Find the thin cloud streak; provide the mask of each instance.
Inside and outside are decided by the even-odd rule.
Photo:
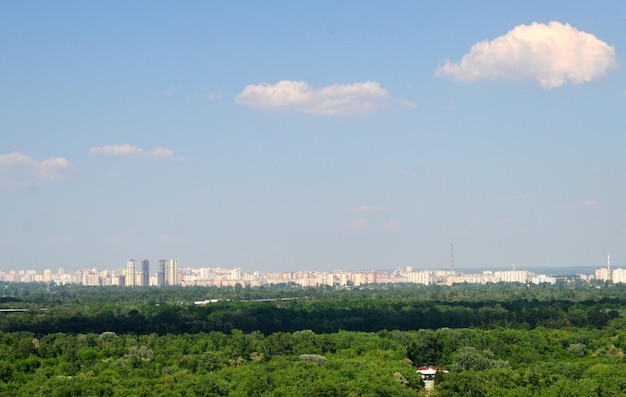
[[[154,159],[171,158],[175,156],[173,150],[161,147],[156,147],[148,151],[146,151],[136,146],[128,144],[122,144],[118,145],[112,145],[93,147],[89,150],[89,154],[99,156],[105,156],[128,157]]]
[[[317,90],[307,82],[283,80],[273,85],[265,83],[246,86],[242,92],[234,99],[241,105],[265,111],[291,111],[308,114],[328,116],[345,115],[364,115],[388,106],[392,101],[404,107],[416,107],[413,102],[394,98],[378,82],[372,81],[347,84],[333,84]]]
[[[115,246],[125,244],[131,241],[132,240],[132,236],[130,232],[127,231],[123,231],[116,234],[113,234],[108,236],[103,239],[106,244]]]
[[[43,243],[45,247],[52,248],[60,246],[68,245],[72,245],[75,241],[75,237],[68,235],[53,235],[45,238]]]
[[[352,212],[363,213],[376,213],[385,212],[389,210],[389,207],[385,206],[375,205],[362,205],[358,207],[356,207],[351,209]]]
[[[585,201],[574,203],[569,202],[558,205],[557,207],[567,209],[581,209],[599,207],[601,204],[596,200],[585,200]]]

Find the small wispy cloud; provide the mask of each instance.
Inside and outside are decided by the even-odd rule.
[[[385,212],[389,210],[389,206],[373,205],[362,205],[351,209],[351,212],[364,213],[378,213]]]
[[[126,231],[123,231],[118,233],[110,235],[104,238],[104,242],[109,245],[119,245],[124,244],[132,240],[132,236],[130,232]]]
[[[495,220],[495,224],[501,226],[506,226],[514,223],[514,218],[510,217],[500,217],[502,218],[498,218]]]
[[[205,95],[205,99],[209,101],[217,100],[217,99],[221,98],[222,95],[219,93],[209,92],[209,93]]]
[[[398,220],[394,219],[388,219],[383,226],[383,229],[387,231],[392,231],[399,230],[401,226],[400,222]]]
[[[6,154],[0,154],[0,167],[4,168],[15,167],[20,167],[28,169],[35,173],[39,177],[43,179],[59,179],[61,176],[61,171],[72,167],[71,163],[66,159],[62,157],[53,157],[43,160],[37,160],[27,155],[17,152],[14,152]],[[15,182],[9,177],[0,176],[0,183],[9,184],[14,184]]]
[[[394,98],[378,82],[372,81],[347,84],[335,84],[316,89],[306,81],[296,81],[284,80],[272,85],[265,83],[246,86],[242,92],[235,98],[236,102],[242,105],[266,111],[293,111],[307,114],[328,116],[343,115],[360,115],[367,114],[388,106],[393,102],[405,107],[416,106],[413,102]]]
[[[586,201],[571,203],[573,202],[568,202],[558,205],[557,207],[561,208],[570,209],[579,209],[590,208],[599,207],[601,204],[596,200],[584,200]]]
[[[399,174],[404,177],[414,178],[418,176],[418,172],[414,170],[408,169],[403,169],[399,171]]]
[[[595,207],[600,206],[600,203],[598,201],[594,200],[586,200],[580,203],[583,207]]]
[[[147,152],[146,152],[149,157],[156,158],[170,158],[174,156],[174,154],[173,150],[164,148],[162,147],[156,147]]]
[[[74,244],[75,240],[74,236],[66,235],[52,235],[45,238],[43,243],[45,247],[53,248],[54,247]]]
[[[88,151],[90,155],[104,156],[131,157],[137,158],[156,159],[173,158],[174,154],[173,150],[161,147],[156,147],[149,150],[145,150],[136,146],[129,144],[121,144],[117,145],[112,145],[93,147]]]
[[[516,199],[521,201],[525,201],[530,199],[532,197],[528,194],[519,194],[515,196]]]
[[[349,222],[340,226],[343,230],[355,232],[365,232],[372,233],[391,232],[400,230],[402,227],[401,223],[396,219],[390,218],[383,222],[373,222],[365,216],[361,216],[353,219]]]
[[[364,218],[360,217],[362,218],[357,218],[351,221],[350,224],[350,228],[354,230],[360,230],[358,231],[367,230],[370,228],[370,223],[368,219]]]
[[[419,104],[413,101],[405,99],[399,98],[395,98],[393,102],[399,106],[408,109],[415,109],[419,107]]]
[[[536,23],[517,26],[507,33],[490,41],[486,40],[474,44],[466,55],[457,63],[448,61],[442,66],[436,69],[435,76],[447,77],[460,82],[472,82],[483,79],[516,81],[535,80],[541,87],[549,89],[559,87],[567,83],[571,83],[577,85],[593,81],[602,77],[619,66],[616,59],[614,47],[600,40],[592,34],[580,31],[568,24],[553,21],[548,24]]]
[[[188,237],[185,235],[175,235],[163,233],[158,238],[158,242],[161,243],[185,243],[189,241]]]

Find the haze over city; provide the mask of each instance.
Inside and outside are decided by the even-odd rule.
[[[4,2],[0,7],[0,269],[123,268],[129,258],[177,258],[182,267],[218,266],[264,271],[419,268],[448,267],[452,241],[456,267],[493,268],[552,266],[603,266],[609,253],[615,266],[626,265],[625,119],[626,91],[623,50],[626,45],[626,4],[619,1],[484,2],[347,1],[287,2],[136,2],[95,3],[43,2]]]

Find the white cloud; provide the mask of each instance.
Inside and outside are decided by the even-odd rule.
[[[419,105],[415,102],[408,100],[400,98],[395,98],[394,101],[400,106],[409,109],[416,109],[418,106]]]
[[[132,240],[132,236],[129,231],[124,231],[112,235],[106,236],[104,240],[106,244],[113,245],[121,245],[126,243]]]
[[[605,75],[611,70],[618,67],[615,55],[615,49],[592,34],[580,31],[570,25],[552,21],[547,25],[535,22],[530,25],[519,25],[506,34],[491,41],[482,41],[473,45],[470,51],[457,63],[447,61],[445,65],[436,70],[435,75],[446,77],[463,82],[470,82],[483,79],[522,81],[527,80],[537,80],[542,88],[552,88],[559,87],[567,83],[580,84],[595,80]]]
[[[62,157],[53,157],[43,160],[37,160],[18,152],[12,152],[12,153],[0,155],[0,167],[25,167],[30,169],[40,177],[46,179],[56,179],[60,178],[60,170],[71,168],[71,163],[66,159]],[[0,177],[0,182],[7,184],[15,184],[12,179],[4,177]]]
[[[0,155],[0,165],[27,165],[31,164],[35,161],[28,156],[17,152],[13,152],[5,155]]]
[[[569,202],[559,205],[558,207],[562,208],[571,209],[578,209],[591,208],[600,206],[600,203],[596,200],[585,200],[585,201],[574,203]]]
[[[121,145],[112,145],[106,146],[94,147],[89,150],[89,153],[93,155],[120,156],[138,156],[143,154],[143,150],[133,145],[127,144],[123,144]]]
[[[392,231],[400,229],[401,225],[400,222],[395,219],[389,219],[383,226],[384,229],[388,231]]]
[[[308,83],[304,81],[295,81],[283,80],[273,85],[269,84],[248,85],[236,98],[236,102],[242,105],[266,111],[277,111],[286,110],[309,114],[330,116],[337,115],[354,115],[370,113],[386,106],[393,100],[397,101],[403,106],[416,106],[412,102],[398,99],[393,99],[389,93],[377,82],[372,81],[349,84],[335,84],[319,89],[315,89]]]
[[[146,151],[136,146],[128,144],[123,144],[119,145],[113,145],[94,147],[89,150],[89,153],[94,155],[128,157],[145,158],[170,158],[174,156],[174,152],[172,150],[161,147],[156,147],[148,151]]]
[[[362,205],[358,207],[356,207],[351,209],[352,212],[365,213],[378,213],[388,211],[389,208],[387,206],[371,205]]]
[[[221,98],[221,94],[220,93],[208,92],[210,93],[206,94],[205,98],[210,101],[215,100]]]
[[[156,147],[151,150],[148,154],[150,157],[165,158],[169,158],[174,156],[174,152],[170,149],[168,149],[161,147]]]
[[[350,227],[353,229],[358,230],[366,230],[370,228],[370,223],[368,219],[364,218],[356,218],[350,223]]]
[[[76,239],[72,236],[68,235],[52,235],[46,237],[43,242],[44,246],[49,247],[54,247],[74,244],[75,240]]]
[[[161,234],[158,239],[159,244],[160,243],[185,243],[189,241],[188,237],[185,235],[179,235]]]

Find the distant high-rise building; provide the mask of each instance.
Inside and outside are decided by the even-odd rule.
[[[180,284],[179,279],[179,268],[178,261],[174,259],[170,259],[168,262],[167,271],[167,277],[166,284],[169,285],[178,285]]]
[[[414,283],[428,285],[430,284],[430,275],[428,271],[420,271],[416,272],[408,272],[407,274],[408,280],[410,283]]]
[[[125,282],[127,287],[132,287],[136,285],[136,267],[135,260],[132,259],[127,261],[127,269]]]
[[[44,272],[44,282],[49,283],[52,281],[52,270],[50,269],[45,269]]]
[[[604,281],[604,282],[608,281],[612,281],[612,271],[608,268],[600,268],[595,270],[595,278],[598,280]]]
[[[162,286],[166,285],[166,266],[168,261],[166,259],[162,259],[157,261],[157,284],[158,286]]]
[[[141,281],[141,285],[144,286],[149,286],[150,284],[150,277],[149,260],[145,259],[142,262]]]
[[[626,283],[626,270],[621,268],[617,268],[617,269],[612,270],[611,277],[611,281],[614,283]]]

